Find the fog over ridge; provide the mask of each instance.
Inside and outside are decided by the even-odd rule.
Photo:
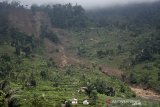
[[[160,1],[158,0],[18,0],[23,4],[28,4],[26,5],[36,4],[40,5],[45,4],[52,4],[63,3],[61,4],[69,3],[82,5],[84,8],[88,9],[93,8],[97,8],[108,7],[116,5],[121,5],[135,3],[144,3],[149,2]],[[17,1],[15,0],[7,0],[10,1]]]

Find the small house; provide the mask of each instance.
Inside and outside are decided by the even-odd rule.
[[[83,103],[83,105],[89,105],[89,104],[88,100],[84,100]]]
[[[78,103],[78,99],[74,98],[71,100],[71,104],[73,105],[77,105]]]

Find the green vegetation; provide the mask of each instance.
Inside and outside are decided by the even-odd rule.
[[[85,10],[79,5],[72,6],[69,2],[69,4],[61,5],[62,4],[51,5],[47,5],[39,6],[33,5],[32,4],[31,9],[34,14],[37,11],[45,11],[43,12],[47,13],[51,20],[52,25],[55,27],[59,28],[68,29],[73,28],[73,29],[78,28],[80,28],[78,29],[87,27],[88,21],[88,19],[85,13]]]
[[[160,58],[159,49],[159,32],[152,29],[151,29],[147,31],[140,35],[136,37],[130,36],[133,34],[129,31],[127,31],[116,29],[118,28],[113,28],[111,32],[106,28],[97,28],[97,29],[90,31],[78,32],[71,32],[71,34],[75,41],[72,42],[72,48],[70,48],[70,51],[76,53],[80,57],[86,58],[97,64],[104,65],[108,66],[108,67],[120,69],[124,71],[126,76],[125,81],[130,83],[133,84],[142,85],[145,87],[156,89],[158,91],[159,84],[158,75],[160,69],[159,68],[159,56]],[[100,35],[96,32],[101,32],[101,34]],[[144,80],[148,80],[146,82],[142,81]],[[151,34],[150,36],[150,32],[152,32]],[[146,34],[148,34],[148,38],[147,36]]]
[[[85,11],[81,6],[77,5],[73,6],[70,4],[61,5],[59,4],[55,5],[39,6],[33,5],[29,11],[33,13],[32,15],[40,11],[46,13],[49,17],[53,27],[62,30],[68,34],[67,40],[70,40],[65,47],[69,52],[74,53],[80,58],[89,61],[93,65],[89,67],[86,65],[80,64],[80,66],[74,65],[68,65],[63,68],[58,67],[55,60],[57,60],[44,55],[45,51],[44,43],[44,39],[48,39],[58,46],[64,45],[59,37],[59,32],[53,32],[55,30],[44,24],[40,27],[39,37],[21,32],[21,29],[17,29],[12,26],[7,18],[8,12],[14,9],[26,9],[18,2],[9,3],[5,2],[0,2],[0,28],[0,106],[5,107],[59,107],[66,102],[66,107],[71,107],[71,98],[78,98],[78,107],[83,107],[82,102],[87,99],[90,103],[89,107],[101,107],[106,106],[106,99],[135,99],[136,96],[126,84],[142,85],[146,89],[150,88],[160,92],[160,38],[159,21],[160,3],[140,5],[125,7],[119,7],[115,9],[105,10]],[[123,82],[115,77],[104,75],[99,68],[100,64],[112,68],[124,70]],[[154,101],[142,100],[140,99],[144,107],[159,106],[159,101]],[[118,104],[114,104],[111,106],[122,106]],[[61,52],[57,48],[57,54]],[[125,106],[131,106],[126,104]]]
[[[47,38],[54,43],[56,43],[56,44],[60,42],[60,41],[56,34],[52,31],[48,30],[47,26],[41,26],[41,35],[40,36],[42,39]]]
[[[48,61],[41,57],[37,57],[33,58],[21,57],[19,61],[18,59],[20,58],[16,56],[12,57],[8,55],[2,55],[1,58],[1,64],[2,66],[0,67],[1,71],[1,86],[2,93],[5,93],[5,95],[10,94],[12,91],[11,96],[17,100],[15,102],[13,98],[10,100],[17,104],[19,104],[22,106],[28,105],[33,106],[35,105],[52,106],[60,102],[64,102],[66,98],[68,100],[72,98],[77,97],[81,103],[80,105],[81,105],[83,100],[92,98],[95,99],[95,94],[94,90],[98,92],[96,95],[97,97],[102,95],[105,94],[109,96],[118,96],[116,97],[122,96],[125,98],[129,98],[133,96],[134,95],[128,87],[118,80],[115,79],[104,75],[100,72],[99,73],[98,68],[93,71],[90,71],[86,72],[85,68],[83,68],[69,67],[67,71],[55,68],[56,67],[52,66],[49,67],[47,63]],[[96,88],[92,90],[91,88],[91,92],[89,95],[84,93],[78,93],[78,91],[82,87],[89,87],[89,84],[97,86],[96,87]],[[120,85],[123,85],[125,91],[123,92],[118,88],[122,86]],[[115,94],[112,94],[112,86],[114,89]],[[1,102],[2,104],[6,103],[9,104],[12,102]],[[2,80],[4,80],[7,79],[7,84]],[[100,80],[97,78],[101,76]],[[96,104],[100,104],[102,103],[97,103],[93,102]],[[90,83],[87,82],[90,81]],[[9,99],[8,96],[7,99]],[[97,101],[99,101],[98,98]]]

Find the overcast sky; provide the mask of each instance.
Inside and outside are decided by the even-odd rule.
[[[157,0],[18,0],[22,3],[25,4],[29,4],[29,5],[34,3],[35,4],[49,4],[54,3],[52,4],[59,3],[69,3],[69,2],[73,4],[77,4],[76,3],[81,5],[85,8],[93,8],[97,7],[99,8],[103,7],[107,7],[115,5],[122,5],[130,3],[139,3],[148,2],[159,1]],[[10,1],[12,0],[7,0]]]

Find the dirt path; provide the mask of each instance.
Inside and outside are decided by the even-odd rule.
[[[55,62],[59,65],[57,66],[64,67],[68,64],[68,61],[66,60],[68,60],[66,55],[65,52],[64,47],[62,46],[53,44],[51,41],[46,38],[45,37],[44,43],[45,41],[46,52],[47,50],[46,54],[47,56],[54,59],[54,61],[57,61]],[[54,49],[58,49],[60,51],[57,53],[53,52],[56,50]]]
[[[53,58],[56,63],[59,67],[63,67],[62,68],[67,66],[71,64],[80,64],[81,62],[80,60],[76,58],[71,54],[66,51],[64,46],[61,44],[55,44],[51,42],[51,41],[46,38],[45,37],[44,41],[46,49],[46,54],[45,52],[46,56],[50,57],[48,58]],[[60,50],[57,52],[55,52],[56,49]]]
[[[63,45],[59,45],[59,54],[60,60],[61,64],[60,62],[60,67],[62,67],[62,68],[67,66],[71,64],[78,64],[76,65],[82,64],[82,61],[77,58],[74,58],[76,57],[66,51],[64,46]]]
[[[64,47],[60,46],[60,52],[61,56],[60,54],[61,58],[60,56],[61,60],[61,67],[65,67],[68,63],[66,54],[65,53]]]

